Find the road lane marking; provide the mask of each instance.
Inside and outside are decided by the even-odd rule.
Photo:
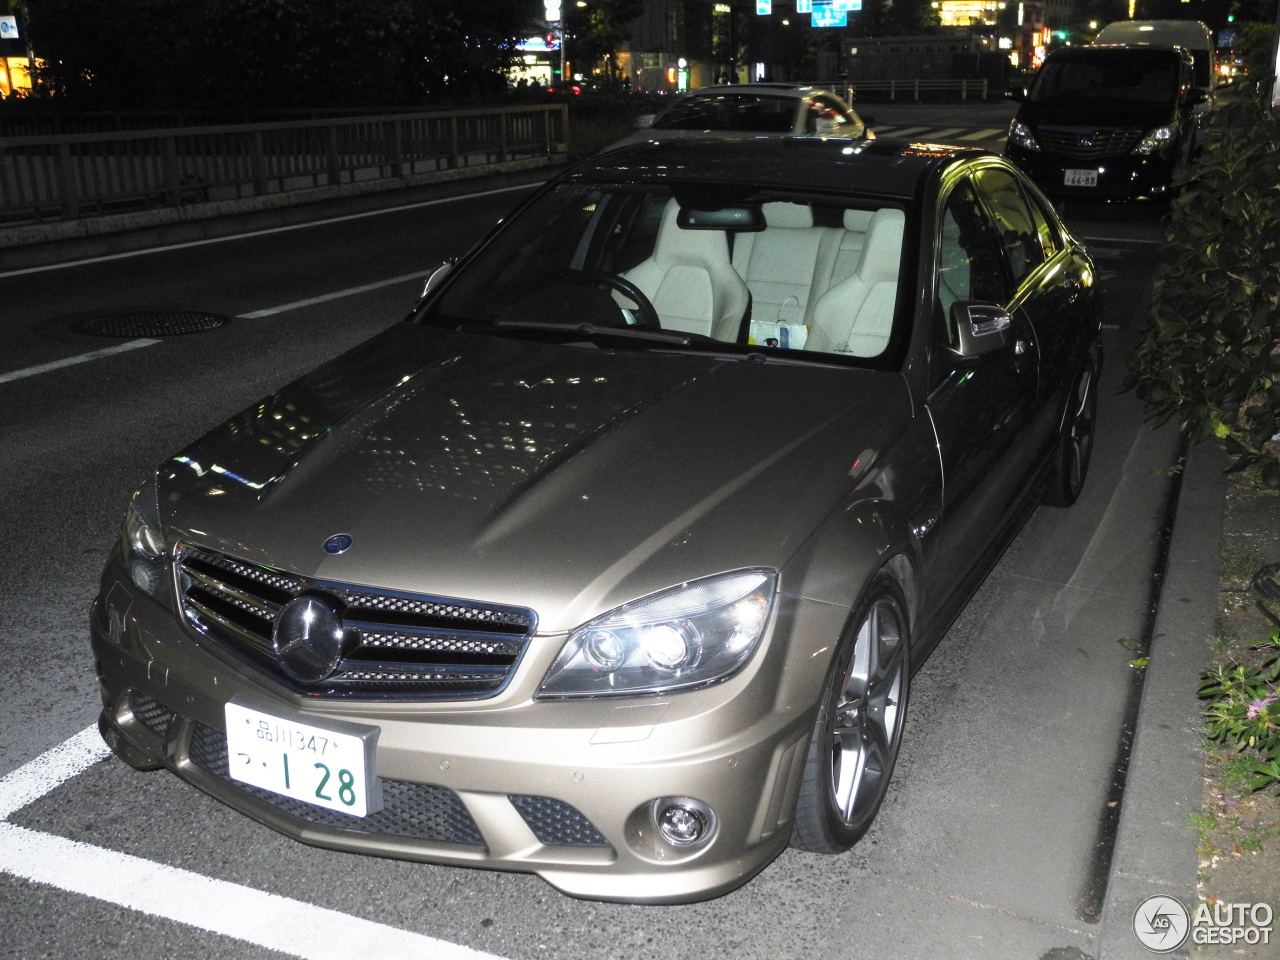
[[[965,140],[973,140],[1003,138],[1007,135],[1007,128],[989,128],[964,135],[958,139]]]
[[[0,383],[8,382],[55,371],[90,361],[159,343],[160,339],[142,338],[118,345],[48,363],[0,374]]]
[[[496,955],[182,869],[9,823],[8,817],[110,755],[95,726],[91,726],[0,779],[0,872],[308,960],[343,960],[355,956],[383,956],[427,960],[502,960]]]
[[[539,182],[524,184],[417,202],[391,207],[306,222],[154,247],[64,262],[17,269],[0,273],[0,279],[118,260],[174,250],[178,250],[280,233],[434,206],[456,201],[486,197],[521,190],[530,190],[540,186]]]
[[[257,319],[334,300],[375,290],[413,280],[424,282],[431,270],[427,268],[415,272],[360,286],[337,291],[327,294],[296,301],[273,307],[238,315],[236,319]]]

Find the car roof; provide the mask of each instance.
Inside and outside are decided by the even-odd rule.
[[[996,155],[982,148],[912,143],[883,139],[869,141],[818,137],[756,137],[707,139],[677,138],[647,141],[597,155],[563,174],[565,179],[589,182],[619,182],[744,185],[902,199],[916,198],[928,176],[967,158]]]
[[[1056,60],[1103,58],[1131,53],[1146,52],[1158,55],[1165,53],[1185,59],[1190,57],[1190,52],[1180,45],[1166,43],[1142,43],[1129,44],[1115,43],[1060,47],[1050,52],[1048,56]]]
[[[808,85],[774,82],[759,82],[742,84],[725,84],[694,89],[686,93],[684,97],[729,95],[737,93],[756,93],[795,98],[802,98],[817,94],[829,94],[833,92],[826,88]]]

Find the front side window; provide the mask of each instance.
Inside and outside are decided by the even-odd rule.
[[[1038,222],[1026,195],[1013,175],[1008,170],[998,169],[981,170],[974,178],[993,220],[1014,284],[1019,285],[1025,277],[1046,261],[1047,254],[1042,234],[1043,218]]]
[[[965,179],[953,188],[944,206],[938,233],[935,267],[935,310],[944,344],[953,345],[957,340],[951,317],[951,306],[960,300],[1004,305],[1009,293],[1002,266],[1004,256],[999,237],[987,216],[970,181]]]

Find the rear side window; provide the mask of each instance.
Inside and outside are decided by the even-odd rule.
[[[752,94],[725,93],[692,97],[675,104],[654,123],[654,129],[685,130],[736,130],[765,133],[792,133],[797,105],[796,99]]]

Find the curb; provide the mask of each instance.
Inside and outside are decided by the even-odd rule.
[[[1201,805],[1204,769],[1203,708],[1197,696],[1201,672],[1209,663],[1208,639],[1216,626],[1218,575],[1226,481],[1224,451],[1215,443],[1201,443],[1188,450],[1149,653],[1149,663],[1141,697],[1115,847],[1102,912],[1098,949],[1099,960],[1148,960],[1157,954],[1141,945],[1134,932],[1133,915],[1144,899],[1154,895],[1172,895],[1193,911],[1197,903],[1198,835],[1189,818]],[[1166,956],[1189,957],[1190,940]]]

